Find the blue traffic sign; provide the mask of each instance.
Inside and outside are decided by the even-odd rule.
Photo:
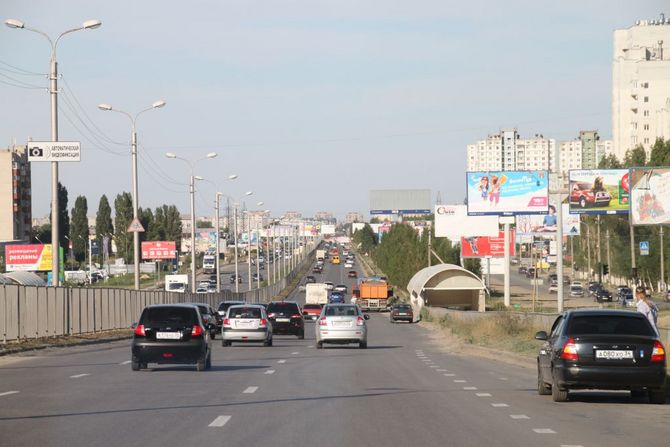
[[[650,251],[649,242],[647,241],[640,241],[639,244],[640,255],[643,256],[648,256]]]

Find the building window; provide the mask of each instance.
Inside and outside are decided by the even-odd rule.
[[[649,130],[649,124],[644,124],[644,130]]]
[[[645,96],[644,98],[644,102],[647,103],[649,102],[649,97]]]
[[[648,110],[644,110],[643,112],[643,116],[647,117],[649,116],[649,112]]]
[[[649,144],[649,138],[644,138],[644,144]]]

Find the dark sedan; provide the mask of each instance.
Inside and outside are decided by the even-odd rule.
[[[647,394],[651,403],[661,404],[665,403],[666,383],[666,359],[665,350],[656,332],[643,314],[637,312],[617,310],[569,310],[556,319],[549,334],[543,331],[536,333],[536,339],[545,341],[537,356],[538,372],[538,393],[542,395],[551,394],[554,402],[568,401],[569,391],[583,389],[630,390],[633,395]]]
[[[296,302],[290,301],[277,301],[268,303],[267,310],[268,318],[272,325],[273,334],[295,335],[300,339],[304,339],[304,319],[300,307]]]
[[[612,293],[608,291],[609,290],[602,288],[598,288],[594,293],[594,299],[595,301],[600,303],[605,302],[613,302]]]

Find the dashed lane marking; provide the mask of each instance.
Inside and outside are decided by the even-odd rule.
[[[530,419],[527,415],[523,414],[512,414],[511,413],[510,418],[518,420],[525,419]]]
[[[446,369],[438,369],[435,371],[440,372],[448,372],[448,370]]]
[[[460,379],[456,379],[455,381],[454,379],[454,383],[467,383],[467,380]]]
[[[562,445],[559,447],[584,447],[581,445]]]
[[[476,393],[476,396],[481,397],[491,397],[493,396],[489,393]]]
[[[553,430],[548,428],[537,428],[533,429],[534,432],[540,434],[555,434],[557,433]]]
[[[439,365],[427,365],[431,368],[439,368]]]
[[[221,415],[214,419],[209,425],[209,427],[223,427],[231,418],[231,416],[223,415]]]
[[[283,364],[286,363],[286,360],[282,359],[280,361],[279,359],[277,363],[279,364]]]
[[[132,363],[130,362],[132,361],[129,360],[119,363],[119,365],[126,365]]]
[[[509,380],[505,377],[500,377],[499,380],[505,381]]]
[[[469,386],[467,386],[463,388],[464,390],[468,391],[472,391],[477,390],[477,387]]]
[[[0,393],[0,397],[5,396],[16,394],[20,392],[21,391],[6,391],[8,392],[4,392]]]
[[[256,386],[251,386],[247,388],[242,392],[245,394],[251,394],[255,393],[258,389],[258,387]]]
[[[274,374],[275,372],[275,370],[271,369],[269,370],[267,370],[263,373],[267,375],[271,374]]]
[[[291,355],[298,355],[301,353],[297,352],[292,352]]]
[[[456,375],[452,373],[446,373],[442,375],[445,375],[443,376],[449,377],[453,377]]]
[[[505,403],[491,403],[491,406],[497,408],[509,407],[509,405]]]
[[[81,374],[79,374],[70,376],[70,378],[74,379],[79,378],[86,377],[84,376],[88,376],[91,374],[85,373]]]

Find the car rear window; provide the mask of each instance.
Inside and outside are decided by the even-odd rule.
[[[358,309],[354,306],[327,306],[325,313],[326,316],[354,316],[358,315]]]
[[[595,334],[639,335],[644,336],[654,336],[655,334],[649,323],[643,317],[631,316],[580,316],[571,319],[567,329],[567,336],[573,336]]]
[[[397,304],[396,309],[401,310],[410,310],[411,308],[411,306],[409,305],[398,305]]]
[[[218,308],[219,311],[226,311],[231,306],[239,304],[243,304],[242,303],[234,302],[221,302]]]
[[[158,307],[154,308],[147,308],[143,313],[140,323],[146,326],[155,326],[165,324],[171,324],[177,326],[193,326],[197,320],[196,312],[195,309],[184,307]]]
[[[269,304],[267,308],[269,312],[293,312],[298,313],[299,309],[297,303],[281,302],[275,302]]]
[[[307,304],[302,308],[305,309],[321,309],[321,306],[317,304]]]
[[[261,319],[262,315],[261,309],[256,307],[243,307],[231,306],[228,311],[228,318],[234,318],[257,319]]]

